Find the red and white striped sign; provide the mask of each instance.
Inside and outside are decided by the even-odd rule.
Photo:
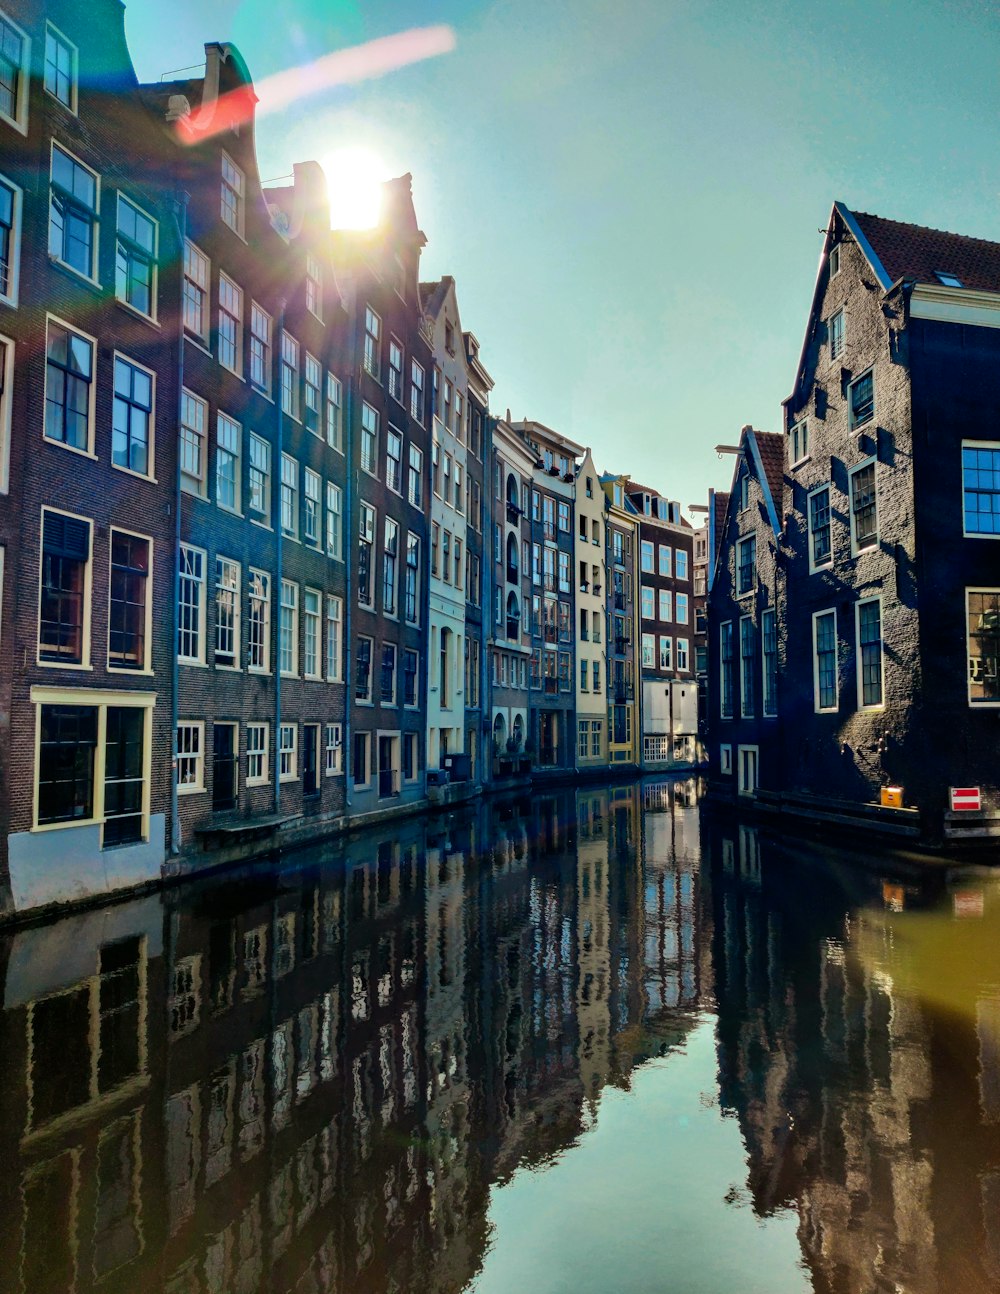
[[[981,793],[979,787],[968,787],[958,788],[952,787],[950,791],[951,811],[981,811]]]

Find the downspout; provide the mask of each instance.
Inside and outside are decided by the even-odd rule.
[[[272,607],[278,612],[273,618],[274,626],[273,630],[275,682],[275,746],[274,785],[274,811],[277,816],[280,812],[281,723],[282,719],[281,696],[281,602],[283,567],[283,532],[281,512],[282,462],[284,435],[284,416],[282,383],[283,373],[283,348],[286,302],[283,298],[279,304],[276,354],[277,364],[277,429],[275,462],[272,467],[272,480],[278,484],[276,518],[275,513],[275,501],[272,494],[272,518],[276,520],[276,556],[275,587]]]
[[[351,695],[355,653],[352,649],[352,589],[353,555],[351,535],[355,534],[352,516],[354,501],[353,481],[354,461],[354,417],[355,393],[359,380],[357,368],[357,294],[356,282],[352,284],[353,296],[348,315],[348,379],[346,385],[346,398],[344,440],[345,470],[344,522],[345,533],[342,537],[345,566],[345,590],[343,672],[344,683],[343,766],[345,797],[345,816],[349,818],[352,804],[353,768],[351,733]]]
[[[181,455],[178,435],[176,446],[176,458],[173,507],[174,511],[173,594],[171,617],[171,793],[170,797],[171,815],[170,854],[176,856],[181,847],[178,807],[178,791],[177,776],[179,752],[177,740],[179,709],[179,666],[178,657],[181,523]],[[177,414],[178,429],[180,425],[184,380],[185,340],[183,322],[183,305],[178,311]],[[181,189],[177,195],[175,218],[180,243],[182,264],[186,240],[188,192]]]
[[[494,505],[493,420],[487,411],[484,417],[483,447],[484,459],[482,538],[482,570],[483,574],[481,656],[480,666],[481,694],[484,700],[483,718],[489,720],[489,728],[484,740],[484,782],[492,780],[493,741],[492,706],[492,671],[486,667],[490,656],[489,644],[495,631],[492,584],[493,580],[493,509]],[[520,527],[518,528],[518,543],[521,547]]]

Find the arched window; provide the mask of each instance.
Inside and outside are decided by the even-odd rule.
[[[512,591],[508,594],[506,612],[507,619],[506,626],[506,635],[509,640],[519,640],[521,631],[519,601],[516,593]]]
[[[506,560],[506,578],[509,583],[518,583],[519,575],[519,563],[518,542],[516,534],[509,534],[507,539]]]
[[[493,732],[494,746],[497,753],[501,753],[505,749],[506,741],[506,722],[503,714],[498,713],[495,718],[493,728]]]

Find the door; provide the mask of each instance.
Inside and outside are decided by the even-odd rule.
[[[398,770],[395,766],[394,756],[397,739],[389,736],[378,736],[378,760],[379,794],[380,798],[393,798],[399,794]]]
[[[305,797],[317,795],[319,790],[318,767],[319,725],[308,724],[303,726],[303,793]]]
[[[236,805],[237,791],[236,779],[237,773],[236,725],[232,723],[215,723],[213,727],[213,811],[219,812],[233,809]]]

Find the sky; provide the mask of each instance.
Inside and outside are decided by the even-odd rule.
[[[388,175],[411,172],[418,220],[427,237],[420,277],[455,276],[463,327],[475,333],[494,381],[492,411],[537,419],[593,449],[599,469],[630,473],[683,505],[704,501],[708,487],[727,488],[733,462],[712,452],[716,443],[735,443],[742,425],[781,430],[781,402],[792,386],[829,210],[838,198],[856,210],[1000,240],[1000,77],[1000,6],[992,0],[792,0],[677,3],[673,0],[428,0],[173,0],[169,15],[153,0],[127,0],[126,29],[137,72],[144,81],[202,61],[205,41],[236,43],[256,80],[337,50],[416,27],[445,24],[455,33],[452,52],[298,102],[258,122],[257,145],[262,180],[288,175],[292,164],[360,145],[379,155]]]

